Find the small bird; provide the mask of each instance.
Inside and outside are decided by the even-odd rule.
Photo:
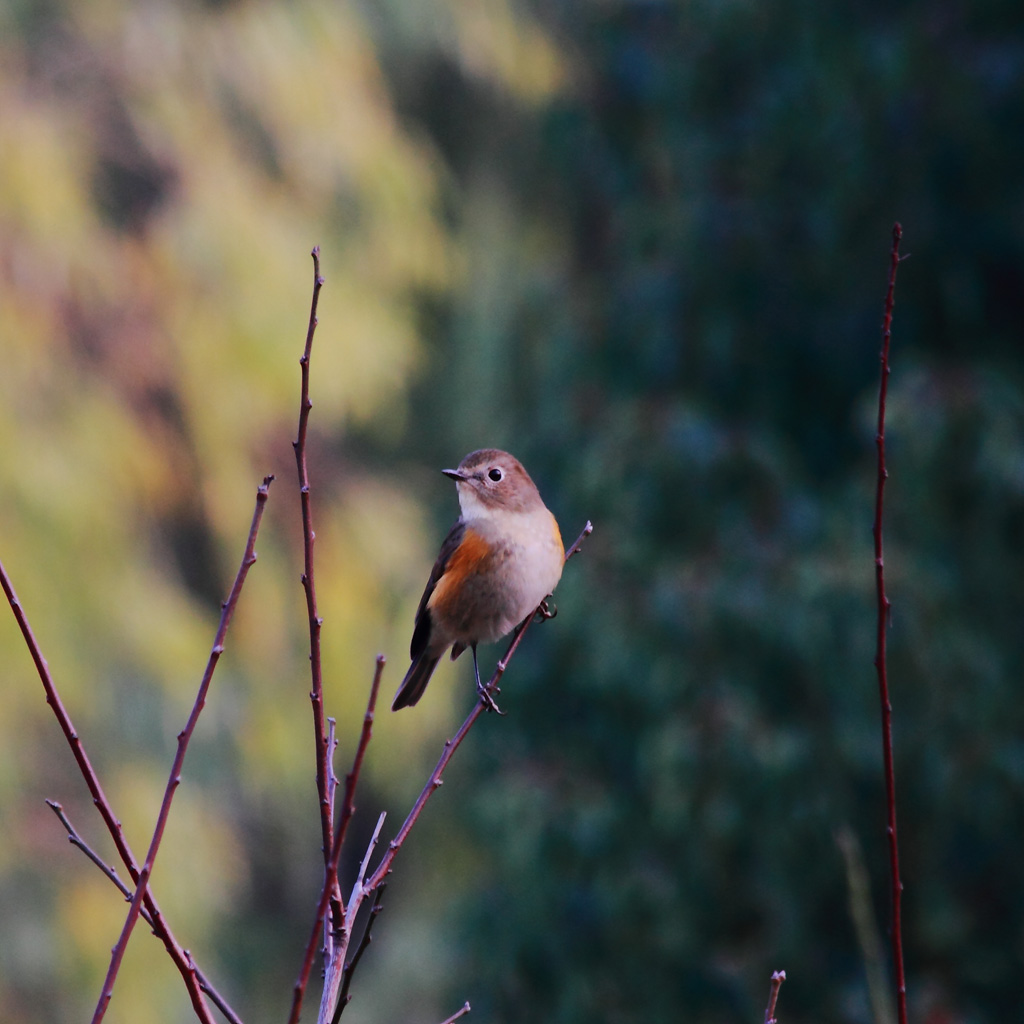
[[[410,648],[412,662],[393,700],[392,711],[417,704],[439,660],[450,645],[452,661],[468,647],[472,651],[477,692],[488,707],[498,710],[481,682],[477,660],[477,643],[498,641],[536,611],[559,582],[564,562],[564,547],[557,522],[521,463],[506,451],[485,449],[469,453],[456,468],[441,471],[455,481],[462,514],[444,540],[419,603]]]

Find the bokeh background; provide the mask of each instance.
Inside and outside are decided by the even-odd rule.
[[[191,754],[152,884],[174,930],[249,1023],[284,1020],[320,877],[293,440],[315,242],[326,274],[314,357],[311,449],[328,712],[339,720],[339,766],[348,763],[378,649],[387,654],[386,697],[403,673],[413,610],[456,498],[438,471],[477,446],[507,446],[527,464],[570,540],[590,517],[597,530],[558,588],[558,620],[532,632],[502,691],[508,717],[481,721],[400,857],[346,1020],[438,1022],[469,999],[475,1021],[761,1021],[772,969],[786,968],[779,1019],[857,1024],[887,1019],[875,976],[886,969],[887,871],[876,682],[871,534],[878,354],[891,224],[904,223],[891,384],[887,553],[908,980],[913,1021],[939,1024],[1017,1020],[1024,1012],[1024,346],[1024,18],[1012,0],[757,4],[738,0],[103,1],[2,0],[0,25],[0,549],[72,714],[140,857],[242,546],[259,478],[277,473],[258,552]],[[9,614],[0,616],[0,1020],[21,1024],[88,1019],[126,908],[66,838],[42,800],[55,797],[108,860],[114,858]],[[351,851],[357,858],[381,809],[391,835],[473,696],[466,662],[445,668],[415,711],[378,715]],[[133,938],[107,1020],[159,1024],[193,1019],[178,975],[143,926]]]

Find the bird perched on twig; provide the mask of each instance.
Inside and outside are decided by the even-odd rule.
[[[562,574],[564,549],[558,525],[522,464],[507,452],[487,448],[468,454],[456,468],[442,471],[456,482],[461,514],[444,541],[419,603],[410,649],[412,662],[394,698],[392,710],[414,705],[420,699],[440,658],[450,646],[453,661],[467,648],[472,651],[477,692],[490,709],[499,710],[479,678],[477,643],[498,641],[541,607],[550,616],[544,598],[552,593]]]

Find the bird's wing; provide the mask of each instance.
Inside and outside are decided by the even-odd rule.
[[[449,562],[461,543],[467,527],[461,519],[454,524],[442,544],[439,554],[431,571],[416,612],[415,626],[410,646],[410,655],[414,661],[425,651],[430,635],[431,618],[428,603],[439,581],[444,574]]]

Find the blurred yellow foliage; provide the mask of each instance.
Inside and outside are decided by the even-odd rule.
[[[410,132],[396,114],[366,28],[354,8],[332,3],[139,4],[108,2],[13,8],[0,16],[0,104],[5,132],[0,160],[0,549],[69,708],[142,859],[178,731],[192,703],[224,597],[242,551],[257,483],[268,470],[277,474],[258,554],[176,804],[153,882],[177,929],[194,937],[210,929],[250,880],[252,807],[284,813],[281,829],[315,821],[297,494],[291,445],[298,408],[298,369],[312,284],[311,245],[321,244],[325,277],[313,363],[311,458],[321,501],[314,504],[329,713],[341,718],[339,773],[343,775],[378,649],[393,649],[380,707],[403,669],[407,630],[432,545],[420,509],[395,482],[340,464],[335,445],[347,422],[393,430],[404,421],[403,391],[422,357],[414,318],[416,297],[449,288],[460,260],[439,208],[447,172],[426,138]],[[17,943],[45,922],[65,949],[42,982],[0,958],[0,1015],[81,1011],[94,997],[125,908],[111,886],[81,857],[48,909],[6,914],[5,943]],[[83,791],[12,620],[0,624],[8,691],[0,724],[0,799],[4,820],[16,821],[46,795],[77,799]],[[456,2],[437,6],[466,65],[531,102],[554,87],[561,73],[551,47],[503,3],[480,10]],[[134,939],[108,1020],[180,1020],[188,1005],[175,974],[153,940]],[[311,844],[291,870],[314,885],[319,851]],[[384,758],[367,772],[394,780],[404,761]],[[75,822],[103,850],[107,843],[92,817]],[[431,718],[398,726],[407,739]],[[15,857],[4,857],[2,871],[18,871]],[[253,791],[238,797],[239,776]]]

